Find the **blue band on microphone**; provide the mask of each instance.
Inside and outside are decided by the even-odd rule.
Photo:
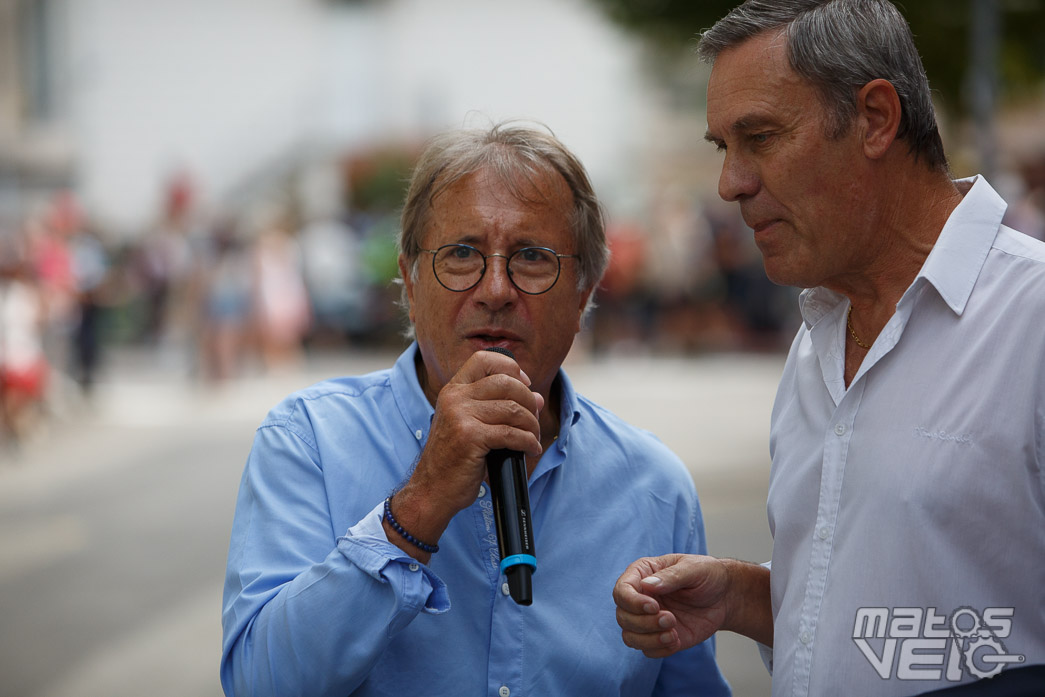
[[[536,558],[532,555],[520,554],[518,555],[512,555],[505,558],[500,562],[500,572],[503,574],[510,567],[522,564],[530,566],[535,573],[537,567],[536,562]]]

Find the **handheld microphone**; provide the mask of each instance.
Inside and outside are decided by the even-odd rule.
[[[536,562],[527,485],[527,475],[524,456],[521,452],[505,449],[497,449],[489,452],[486,458],[501,562],[500,570],[507,578],[510,596],[520,605],[532,605],[532,589],[531,576],[536,570]],[[514,356],[508,349],[492,347],[485,350],[503,354],[514,360]]]

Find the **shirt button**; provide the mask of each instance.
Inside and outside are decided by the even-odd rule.
[[[829,530],[827,526],[823,526],[818,530],[818,535],[821,540],[826,540],[829,535]]]
[[[840,437],[846,433],[846,426],[843,424],[837,424],[834,429],[836,434]]]
[[[800,639],[801,643],[808,645],[811,641],[811,634],[807,631],[803,631],[800,635]]]
[[[414,572],[418,571],[420,567],[419,565],[415,563],[411,563],[408,567],[410,571]]]
[[[419,440],[422,438],[423,434],[422,430],[418,429],[419,430],[416,430],[414,435],[417,440]]]
[[[481,498],[485,496],[486,492],[486,490],[485,485],[481,484],[479,490],[478,497]]]
[[[506,686],[502,685],[498,691],[499,697],[509,697],[511,693],[510,689]]]
[[[507,582],[503,582],[501,586],[501,591],[503,595],[508,596],[510,592],[509,586]]]

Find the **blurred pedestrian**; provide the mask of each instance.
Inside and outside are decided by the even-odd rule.
[[[595,311],[592,323],[593,351],[598,352],[622,350],[631,350],[640,345],[643,338],[643,299],[640,293],[640,281],[647,254],[647,241],[643,229],[636,223],[619,221],[607,225],[606,233],[608,249],[611,253],[608,266],[600,284],[599,304]]]
[[[624,647],[613,618],[610,588],[620,568],[642,550],[699,552],[705,548],[702,519],[692,481],[682,463],[657,440],[576,394],[561,368],[607,258],[601,210],[582,165],[558,140],[539,130],[502,124],[487,131],[456,131],[436,139],[417,164],[404,209],[398,266],[416,339],[390,370],[327,381],[291,396],[273,410],[257,432],[242,482],[232,532],[224,595],[222,683],[228,695],[491,695],[728,695],[709,642],[664,660],[648,660]],[[484,482],[488,452],[505,447],[525,453],[537,564],[531,606],[514,603],[500,562],[491,494]],[[519,361],[484,349],[509,349]]]
[[[44,308],[44,327],[43,331],[44,351],[52,365],[67,365],[70,344],[69,337],[75,325],[77,316],[76,282],[74,277],[72,256],[67,237],[53,216],[54,208],[29,215],[24,224],[25,236],[32,272],[40,291]]]
[[[61,217],[61,233],[66,237],[76,306],[71,336],[71,349],[70,353],[73,377],[85,395],[90,395],[93,390],[102,355],[103,310],[110,265],[109,252],[97,234],[87,228],[77,205],[71,197],[65,196],[58,204],[67,210]]]
[[[256,350],[252,337],[251,317],[253,276],[249,254],[235,223],[225,222],[216,226],[213,234],[212,251],[202,271],[201,292],[202,297],[201,360],[204,380],[219,383],[238,377]]]
[[[357,231],[337,217],[314,219],[305,225],[298,235],[302,254],[304,279],[308,292],[313,320],[310,339],[318,344],[335,344],[364,336],[369,328],[367,318],[369,297],[363,257],[364,250],[361,238]]]
[[[206,243],[206,233],[195,212],[195,189],[187,175],[177,175],[168,185],[163,198],[159,220],[140,243],[136,262],[146,304],[143,338],[158,349],[161,361],[168,367],[185,372],[192,370],[200,313],[200,280]]]
[[[254,242],[253,260],[254,313],[258,340],[264,367],[269,371],[277,371],[297,365],[301,359],[304,339],[311,325],[311,314],[309,298],[304,280],[300,247],[288,228],[288,224],[281,215],[274,215],[264,221],[260,232]]]
[[[4,445],[17,446],[25,439],[44,410],[46,391],[50,369],[43,347],[43,333],[45,321],[44,299],[34,275],[23,240],[13,236],[5,236],[0,239],[0,413]]]
[[[1009,225],[1037,239],[1045,241],[1045,151],[1025,156],[1019,167],[1019,190],[1014,193],[1014,198],[1006,212],[1004,222]]]
[[[887,0],[748,0],[701,36],[698,52],[713,64],[707,99],[708,139],[725,153],[718,193],[739,205],[761,251],[769,279],[801,288],[802,325],[789,352],[773,412],[768,512],[774,543],[772,567],[685,554],[641,559],[628,567],[615,588],[624,641],[651,657],[668,656],[727,628],[760,641],[772,671],[773,695],[899,696],[973,683],[949,695],[1041,695],[1045,683],[1045,321],[1045,245],[1002,224],[1005,203],[982,177],[951,180],[922,64],[903,16]]]

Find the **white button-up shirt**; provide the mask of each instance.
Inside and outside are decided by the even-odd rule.
[[[843,378],[848,300],[822,287],[805,291],[800,299],[804,323],[790,350],[774,407],[771,431],[772,468],[767,509],[774,540],[771,582],[774,618],[773,695],[910,695],[992,675],[1011,667],[1045,662],[1045,244],[1000,225],[1006,205],[982,177],[956,182],[966,195],[945,226],[928,259],[874,343],[848,389]]]

